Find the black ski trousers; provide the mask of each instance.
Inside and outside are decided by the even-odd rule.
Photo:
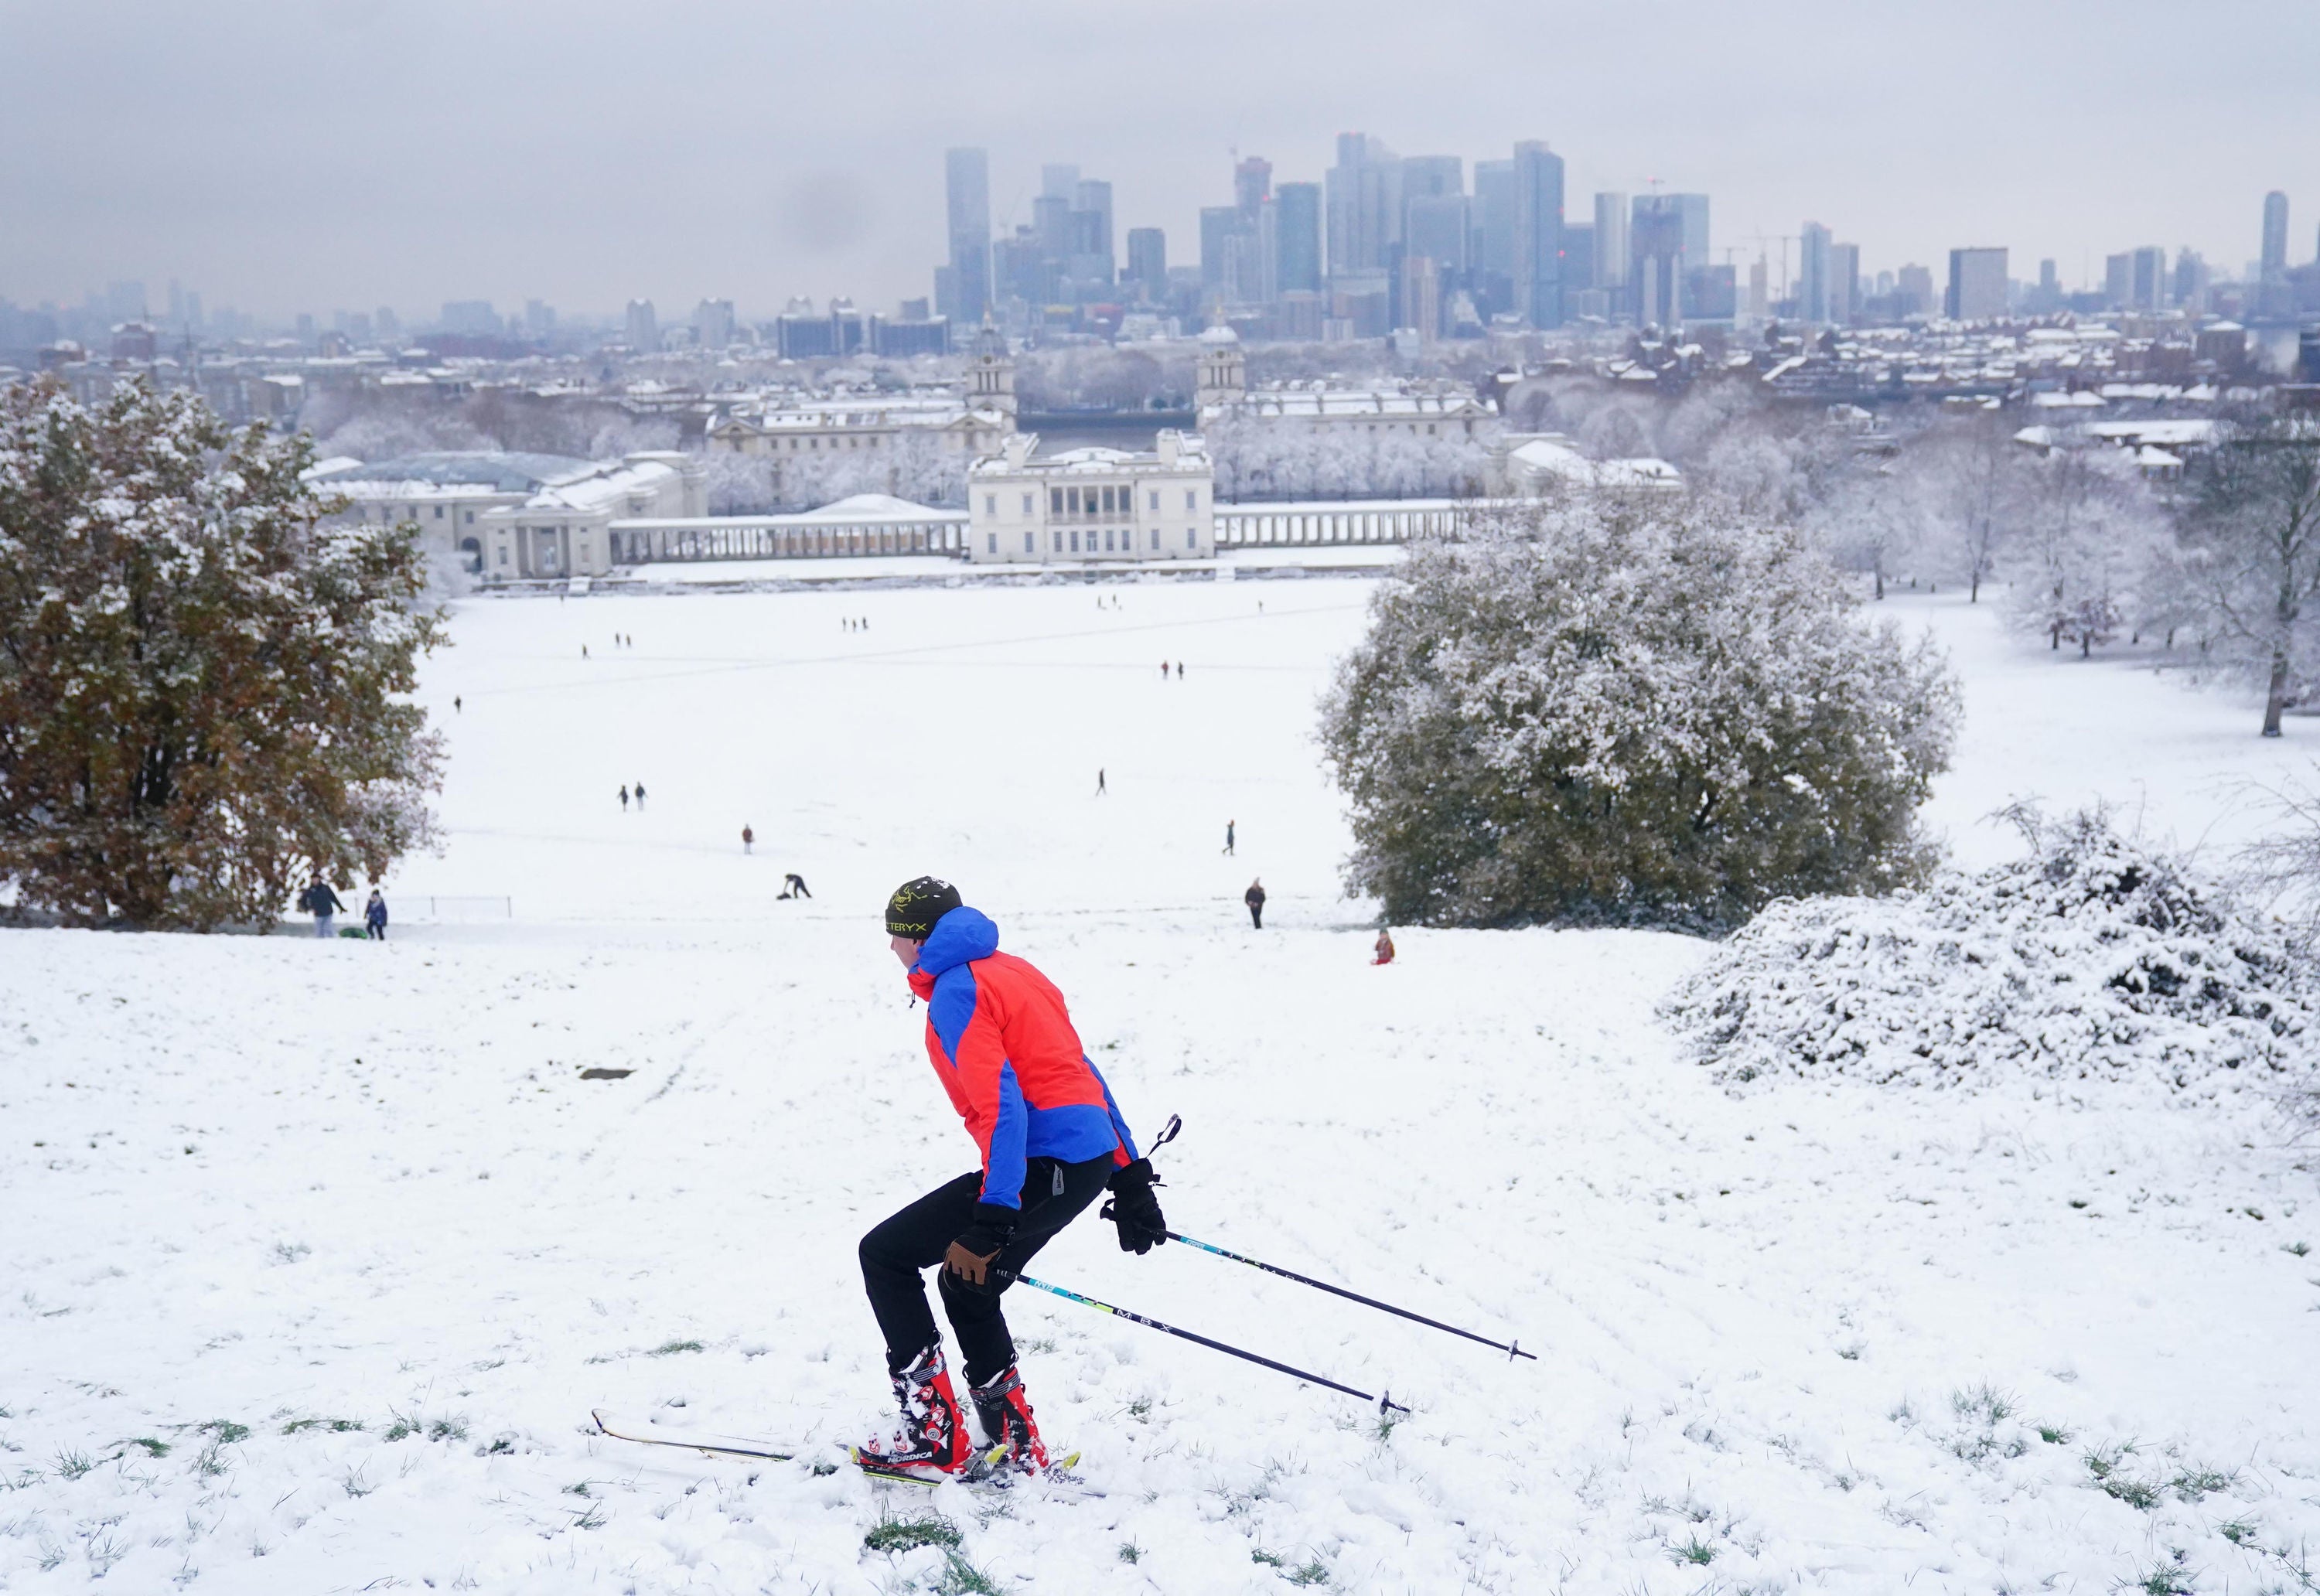
[[[984,1178],[977,1170],[940,1185],[879,1223],[863,1238],[858,1248],[867,1294],[885,1341],[891,1372],[898,1373],[940,1338],[923,1290],[921,1271],[941,1264],[949,1245],[970,1227]],[[1055,1236],[1101,1193],[1115,1165],[1109,1155],[1074,1164],[1036,1156],[1027,1160],[1020,1217],[1014,1236],[992,1262],[992,1270],[1020,1271]],[[985,1384],[1015,1362],[1014,1346],[1000,1308],[1003,1283],[994,1280],[983,1289],[970,1285],[945,1269],[938,1286],[958,1342],[968,1383]]]

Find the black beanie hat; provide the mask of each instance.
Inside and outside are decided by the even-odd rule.
[[[920,941],[929,937],[937,922],[949,911],[962,906],[962,896],[953,884],[931,876],[921,876],[902,885],[891,896],[885,911],[885,928],[890,935]]]

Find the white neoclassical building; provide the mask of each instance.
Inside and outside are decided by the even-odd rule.
[[[1486,443],[1498,433],[1500,420],[1492,409],[1458,384],[1436,380],[1403,380],[1348,386],[1316,380],[1248,387],[1246,353],[1236,332],[1218,324],[1198,335],[1195,407],[1202,431],[1231,422],[1295,437],[1405,437],[1449,441]]]
[[[1200,438],[1162,430],[1151,453],[1084,447],[1035,459],[1038,434],[1013,434],[1000,454],[977,460],[968,470],[968,557],[972,563],[1056,565],[1203,559],[1215,554],[1213,467]]]

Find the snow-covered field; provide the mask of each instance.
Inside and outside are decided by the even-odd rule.
[[[1269,582],[476,602],[428,672],[428,698],[452,733],[447,853],[402,868],[391,943],[0,931],[0,1589],[609,1591],[1935,1591],[2314,1590],[2320,1568],[2320,1267],[2311,1157],[2247,1098],[2188,1109],[2141,1084],[2075,1106],[2023,1083],[1967,1094],[1762,1080],[1734,1097],[1679,1056],[1653,1006],[1705,953],[1699,943],[1638,933],[1399,933],[1400,962],[1370,968],[1367,912],[1335,896],[1346,830],[1308,735],[1327,663],[1358,634],[1365,582]],[[1128,1258],[1092,1214],[1042,1255],[1040,1275],[1409,1404],[1389,1434],[1362,1404],[1046,1296],[1010,1295],[1030,1392],[1050,1437],[1081,1449],[1099,1500],[882,1486],[812,1465],[884,1418],[887,1391],[851,1247],[866,1225],[974,1157],[933,1079],[876,911],[900,879],[947,875],[1069,993],[1081,1029],[1141,1131],[1183,1115],[1161,1195],[1178,1229],[1524,1345],[1527,1363],[1176,1247]],[[2141,803],[2151,830],[2229,840],[2253,822],[2229,784],[2302,767],[2312,723],[2265,748],[2248,706],[2118,665],[2019,651],[1962,604],[1896,601],[1948,639],[1967,677],[1967,731],[1931,818],[1975,865],[2015,846],[1979,817],[2016,794]],[[586,1433],[593,1405],[798,1444],[799,1462],[759,1466],[645,1450]],[[956,1550],[873,1551],[865,1534],[933,1510],[956,1528]],[[508,898],[513,918],[410,918],[427,895]],[[1256,874],[1273,895],[1260,934],[1237,902]],[[775,900],[791,868],[817,895]]]

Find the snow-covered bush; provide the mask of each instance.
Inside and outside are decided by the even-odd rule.
[[[1929,863],[1914,820],[1932,777],[1945,767],[1958,711],[1955,682],[1932,646],[1859,621],[1849,586],[1799,531],[1745,524],[1707,504],[1654,498],[1592,498],[1480,520],[1457,539],[1414,547],[1400,576],[1373,597],[1369,635],[1342,666],[1324,707],[1323,744],[1354,813],[1348,888],[1377,896],[1399,922],[1481,925],[1558,920],[1724,929],[1783,894],[1887,891],[1919,880]]]
[[[50,383],[0,388],[0,877],[23,902],[79,920],[210,927],[228,920],[270,920],[310,868],[345,883],[428,839],[424,793],[436,785],[440,748],[411,694],[418,655],[440,637],[435,616],[416,607],[427,576],[413,527],[324,522],[327,505],[299,476],[313,458],[307,440],[276,440],[261,426],[230,433],[198,396],[135,382],[91,411]]]
[[[2279,923],[2244,908],[2178,857],[2120,835],[2099,812],[2053,821],[2016,812],[2034,845],[2026,858],[1974,874],[1944,873],[1925,890],[1878,900],[1850,896],[1781,902],[1770,906],[1670,997],[1663,1011],[1722,1082],[1743,1083],[1765,1075],[1853,1076],[1877,1083],[1945,1085],[2025,1074],[2061,1080],[2142,1078],[2195,1093],[2256,1081],[2309,1100],[2320,1015],[2320,978]]]

